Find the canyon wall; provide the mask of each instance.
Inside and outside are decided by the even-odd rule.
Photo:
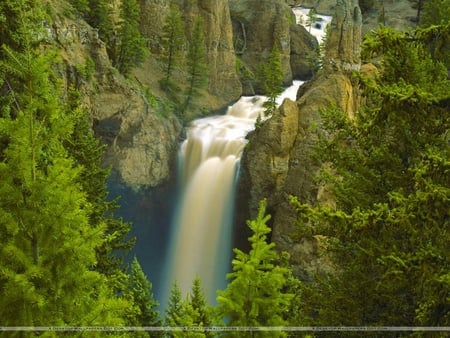
[[[296,214],[289,202],[289,195],[298,196],[301,201],[314,202],[328,198],[314,182],[314,175],[321,164],[314,161],[312,151],[316,138],[313,125],[320,126],[320,116],[319,111],[333,104],[349,115],[355,114],[358,108],[358,94],[357,85],[352,78],[351,69],[358,68],[360,63],[359,46],[361,39],[361,17],[357,0],[337,1],[336,13],[333,18],[327,51],[323,61],[328,65],[310,81],[300,88],[296,103],[287,99],[274,114],[271,118],[249,136],[249,144],[244,153],[240,180],[237,218],[242,221],[246,218],[255,216],[257,206],[260,199],[268,198],[268,211],[273,215],[273,226],[272,240],[276,243],[279,250],[284,250],[290,253],[295,273],[305,280],[309,280],[314,272],[323,271],[329,268],[320,250],[323,244],[320,238],[308,239],[296,238]]]

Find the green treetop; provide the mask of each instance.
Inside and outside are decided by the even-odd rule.
[[[2,243],[0,250],[0,315],[3,326],[66,326],[123,325],[131,306],[125,299],[117,297],[104,275],[95,270],[96,262],[96,249],[104,242],[105,222],[92,222],[93,206],[80,183],[80,176],[83,170],[65,146],[71,142],[80,109],[68,110],[61,102],[62,95],[61,88],[52,69],[55,64],[55,53],[38,40],[45,36],[40,33],[41,22],[34,16],[41,12],[39,3],[27,2],[27,6],[15,12],[20,23],[11,34],[14,38],[11,44],[2,46],[0,65],[2,84],[5,94],[1,104],[0,127],[0,176],[2,180],[0,187],[0,236]]]
[[[230,281],[225,290],[221,290],[217,292],[218,310],[222,317],[227,321],[229,326],[244,326],[248,327],[263,326],[283,326],[287,324],[285,319],[292,295],[284,291],[289,273],[288,268],[277,265],[279,257],[274,248],[275,243],[267,243],[267,237],[271,230],[266,223],[270,218],[269,214],[265,216],[265,199],[260,204],[257,219],[247,222],[253,234],[248,238],[252,246],[248,254],[238,249],[234,249],[236,256],[232,261],[233,271],[226,276]],[[265,332],[265,336],[284,336],[283,332]],[[251,336],[252,332],[239,332],[239,337]]]
[[[311,320],[314,325],[337,325],[442,326],[449,325],[448,273],[450,265],[447,244],[449,240],[450,181],[447,172],[450,164],[448,131],[450,126],[449,113],[450,88],[446,68],[439,62],[433,59],[427,50],[427,40],[419,38],[428,34],[421,29],[417,30],[411,39],[411,33],[399,33],[387,28],[382,28],[364,42],[363,55],[368,58],[374,54],[382,58],[382,69],[377,77],[369,79],[361,77],[365,105],[352,120],[343,113],[332,108],[321,115],[325,131],[317,147],[317,157],[328,164],[319,177],[333,193],[335,206],[310,206],[294,202],[299,212],[300,235],[304,236],[321,235],[328,237],[329,253],[336,266],[336,273],[328,276],[318,276],[317,283],[305,302],[310,305]],[[442,34],[448,34],[448,28],[441,26]]]
[[[146,42],[139,29],[140,15],[140,10],[139,3],[135,0],[122,0],[119,17],[120,17],[118,28],[117,54],[113,56],[113,64],[123,74],[127,75],[131,72],[132,68],[142,63],[148,52],[146,46]]]
[[[177,6],[173,6],[170,11],[166,19],[164,27],[163,43],[164,51],[164,60],[166,64],[165,77],[163,81],[167,87],[169,85],[173,70],[179,63],[181,54],[185,40],[184,27],[180,12]]]
[[[160,322],[159,313],[157,309],[158,303],[154,298],[152,291],[152,285],[148,280],[143,271],[136,257],[132,260],[131,271],[129,277],[129,282],[127,290],[125,292],[128,297],[131,297],[133,303],[137,309],[137,313],[131,320],[129,324],[131,326],[159,326]]]
[[[264,114],[269,117],[275,110],[277,106],[276,100],[279,95],[283,92],[283,73],[281,65],[281,56],[279,50],[275,44],[273,47],[267,64],[262,65],[260,69],[260,75],[262,79],[262,84],[264,93],[267,97],[267,99],[262,106],[265,108]]]
[[[203,28],[204,30],[202,18],[196,18],[189,43],[186,64],[187,62],[188,82],[188,86],[186,90],[185,100],[183,110],[184,113],[190,105],[194,97],[200,95],[199,90],[205,88],[207,84],[208,78],[207,79],[208,71],[206,61],[206,49]]]

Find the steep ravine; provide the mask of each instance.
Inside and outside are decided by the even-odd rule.
[[[362,19],[357,0],[338,1],[334,14],[322,71],[298,91],[296,103],[287,99],[270,119],[249,136],[249,143],[243,155],[237,205],[237,222],[240,226],[240,231],[244,231],[244,220],[254,216],[260,199],[267,198],[269,212],[273,215],[272,224],[273,230],[272,239],[280,250],[290,252],[295,274],[306,280],[310,279],[313,272],[329,269],[320,249],[321,245],[320,237],[309,240],[295,238],[295,227],[296,213],[288,202],[289,195],[297,196],[303,201],[315,201],[319,199],[326,199],[326,194],[314,184],[313,176],[320,164],[314,162],[311,153],[315,138],[314,130],[310,127],[314,124],[320,125],[319,110],[334,104],[351,116],[358,110],[358,95],[357,86],[351,76],[352,70],[360,68],[359,46],[361,41],[361,31]]]
[[[98,37],[97,31],[75,15],[68,16],[62,11],[56,14],[53,23],[48,26],[49,39],[60,47],[63,63],[58,72],[68,88],[73,87],[80,91],[83,105],[91,112],[93,128],[106,147],[105,165],[112,167],[113,171],[110,181],[111,196],[122,195],[120,215],[134,223],[133,234],[139,236],[135,252],[141,259],[144,268],[157,290],[159,282],[153,272],[158,270],[171,217],[176,181],[176,153],[183,137],[184,123],[171,109],[167,96],[157,83],[163,76],[163,66],[160,60],[164,21],[171,5],[178,5],[187,24],[199,15],[204,19],[209,75],[208,87],[199,98],[192,116],[223,111],[243,94],[253,94],[258,91],[254,76],[258,66],[266,61],[274,43],[278,46],[282,54],[284,81],[288,85],[293,78],[310,79],[313,74],[310,60],[318,44],[303,27],[294,24],[289,5],[315,6],[319,13],[336,15],[325,64],[325,71],[308,82],[300,91],[296,102],[286,101],[270,120],[251,135],[242,163],[237,211],[238,227],[236,232],[239,244],[246,241],[245,220],[253,216],[259,199],[269,197],[269,211],[273,216],[273,239],[280,250],[286,250],[291,253],[297,274],[307,278],[314,269],[327,266],[318,253],[320,241],[300,243],[291,236],[295,229],[295,216],[287,201],[288,194],[296,195],[305,201],[326,198],[313,183],[312,176],[317,167],[311,160],[310,151],[315,137],[309,128],[318,118],[318,110],[330,103],[336,104],[350,114],[357,110],[357,92],[349,72],[359,65],[359,45],[361,37],[361,18],[357,9],[358,1],[231,0],[141,0],[141,30],[147,40],[151,56],[126,79],[113,68],[107,54],[105,45]],[[397,11],[389,11],[390,2],[385,2],[389,17],[400,17]],[[404,13],[403,19],[414,16],[414,10]],[[88,71],[89,60],[93,61],[94,68]],[[407,8],[406,1],[401,1],[403,8]]]

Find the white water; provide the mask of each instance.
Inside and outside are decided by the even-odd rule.
[[[305,27],[310,33],[312,35],[316,37],[319,43],[322,43],[324,38],[326,34],[326,30],[327,26],[331,23],[332,17],[333,16],[329,16],[317,14],[316,15],[317,20],[310,26],[308,20],[308,16],[310,9],[302,7],[295,7],[292,9],[296,17],[296,22],[301,25]]]
[[[227,114],[199,119],[192,122],[187,131],[187,137],[180,147],[180,174],[182,185],[181,197],[174,224],[171,245],[169,270],[166,280],[167,289],[176,279],[183,294],[189,292],[195,277],[200,277],[207,297],[210,302],[214,302],[216,290],[225,286],[232,251],[231,247],[233,206],[236,175],[241,155],[247,141],[245,137],[254,128],[256,119],[263,114],[262,104],[267,99],[263,96],[243,97],[228,109]],[[276,101],[279,105],[286,97],[295,101],[298,88],[304,82],[294,81],[293,85],[285,90]]]
[[[181,184],[181,197],[173,227],[170,248],[170,261],[165,279],[166,293],[164,299],[168,299],[168,292],[173,282],[177,280],[183,295],[190,291],[194,278],[200,277],[209,303],[214,303],[216,290],[224,287],[232,253],[231,246],[233,205],[236,175],[243,150],[247,142],[245,137],[254,128],[257,117],[263,115],[263,103],[267,98],[263,96],[243,97],[230,107],[225,115],[209,117],[193,121],[187,131],[187,137],[181,146],[179,155]],[[317,15],[320,19],[316,23],[321,25],[312,24],[311,32],[321,44],[326,31],[326,26],[332,21],[330,16]],[[293,85],[287,88],[276,100],[279,106],[287,97],[295,102],[298,89],[303,81],[294,81]],[[293,9],[298,24],[303,24],[308,30],[307,19],[308,9],[298,7]]]

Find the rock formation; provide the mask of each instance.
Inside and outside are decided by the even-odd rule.
[[[236,62],[233,44],[232,29],[229,6],[227,0],[173,0],[181,9],[186,26],[188,30],[193,27],[193,23],[196,17],[202,17],[204,22],[205,35],[205,39],[207,50],[208,66],[210,71],[208,92],[219,99],[218,105],[224,106],[238,99],[242,92],[241,84],[236,71]]]
[[[169,11],[170,7],[170,0],[139,0],[141,13],[140,28],[141,33],[147,38],[148,45],[152,53],[160,54],[161,50],[161,41],[163,34],[163,28],[165,23],[166,17]]]
[[[95,30],[83,21],[70,19],[63,16],[58,16],[49,30],[50,39],[61,46],[61,54],[64,64],[59,71],[68,88],[74,87],[81,93],[82,105],[92,113],[93,125],[94,129],[103,142],[107,144],[105,164],[112,166],[124,183],[136,189],[143,186],[156,186],[169,178],[172,162],[175,157],[176,149],[181,131],[181,123],[175,118],[161,118],[157,116],[140,89],[132,85],[113,69],[109,60],[104,43],[99,39]],[[89,58],[94,64],[93,74],[88,79],[85,73],[86,63]]]
[[[290,37],[291,39],[290,44],[291,48],[290,61],[291,72],[294,79],[307,80],[311,79],[314,71],[311,60],[319,57],[318,54],[318,43],[316,39],[308,33],[307,29],[301,25],[290,25]]]
[[[279,250],[284,250],[290,252],[295,274],[308,281],[314,271],[323,271],[329,268],[320,250],[323,244],[320,238],[308,239],[296,239],[296,213],[290,205],[288,199],[290,195],[298,196],[301,201],[317,201],[319,189],[314,183],[313,177],[319,166],[312,158],[312,149],[316,136],[311,127],[314,124],[320,125],[319,111],[331,104],[336,105],[349,115],[354,114],[357,109],[357,91],[348,68],[356,68],[359,63],[359,51],[361,19],[357,0],[338,1],[337,12],[333,19],[327,55],[329,62],[333,61],[333,67],[326,66],[320,74],[300,88],[295,102],[286,99],[279,109],[257,130],[249,136],[249,144],[244,153],[240,180],[238,206],[238,218],[242,220],[254,217],[259,200],[263,198],[268,198],[268,209],[273,217],[273,227],[272,240],[276,243]],[[248,211],[243,210],[244,200],[248,203]],[[338,52],[331,51],[338,47]]]
[[[274,45],[276,45],[281,55],[281,60],[284,77],[283,80],[285,84],[290,84],[293,78],[300,75],[305,76],[311,72],[304,60],[299,60],[299,56],[306,54],[314,50],[315,45],[311,41],[311,37],[299,28],[290,28],[295,25],[295,18],[289,6],[282,0],[233,0],[229,2],[233,26],[233,32],[235,49],[237,55],[250,72],[255,73],[258,65],[266,62]],[[252,95],[260,91],[255,86],[255,81],[246,81],[244,88],[244,95]],[[294,48],[294,59],[291,59],[292,47]],[[296,43],[292,46],[292,37],[293,35]],[[295,73],[291,70],[294,69]]]

